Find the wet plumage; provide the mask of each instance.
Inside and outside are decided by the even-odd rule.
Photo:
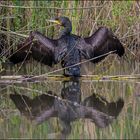
[[[124,48],[119,40],[108,28],[104,27],[100,27],[94,34],[89,37],[83,38],[79,36],[75,35],[71,33],[72,29],[72,25],[70,21],[67,17],[59,17],[54,20],[50,20],[64,27],[60,34],[60,38],[58,39],[51,39],[36,31],[30,33],[29,38],[26,39],[23,43],[19,45],[18,49],[22,49],[18,52],[24,52],[30,49],[32,57],[36,60],[44,64],[49,66],[53,66],[54,64],[61,63],[62,68],[65,68],[64,73],[64,75],[69,76],[80,76],[80,65],[76,65],[79,63],[84,59],[88,59],[90,62],[95,63],[99,62],[107,56],[111,52],[118,54],[121,57],[124,53]],[[19,63],[18,59],[15,61],[9,60],[14,63]]]

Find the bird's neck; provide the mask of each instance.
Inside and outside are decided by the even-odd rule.
[[[60,33],[61,36],[69,35],[71,33],[72,29],[72,25],[71,24],[64,27],[64,28]]]

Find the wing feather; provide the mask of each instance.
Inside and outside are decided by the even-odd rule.
[[[18,53],[17,53],[13,55],[9,58],[10,61],[16,64],[17,63],[19,63],[23,61],[26,56],[27,55],[25,55],[28,49],[29,52],[30,49],[31,53],[32,56],[34,60],[35,58],[35,60],[45,64],[45,65],[52,66],[53,63],[57,63],[55,62],[54,51],[56,47],[57,40],[50,39],[39,32],[35,31],[33,32],[31,32],[28,38],[22,43],[18,45]],[[17,56],[17,60],[15,63],[15,59],[12,58],[16,58]],[[22,54],[24,55],[21,55]]]
[[[100,27],[92,36],[85,38],[84,39],[83,43],[79,45],[83,46],[81,47],[77,47],[80,49],[84,56],[84,58],[89,59],[100,56],[96,59],[91,61],[91,62],[95,63],[100,61],[105,58],[108,54],[107,53],[111,52],[112,51],[113,51],[121,57],[124,53],[124,48],[123,46],[117,37],[114,35],[113,34],[108,28],[104,27]],[[104,55],[104,56],[100,57],[102,55]],[[105,55],[103,54],[105,54],[107,55]]]

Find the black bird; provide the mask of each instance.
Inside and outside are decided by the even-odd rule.
[[[31,32],[28,38],[23,43],[19,45],[18,49],[20,49],[19,53],[20,52],[24,52],[30,49],[32,57],[36,60],[49,66],[53,66],[53,64],[61,63],[62,68],[64,68],[64,75],[67,76],[80,76],[80,63],[82,59],[89,59],[92,63],[96,63],[101,61],[103,59],[108,55],[109,55],[109,52],[118,54],[121,57],[124,53],[124,48],[119,40],[108,28],[104,27],[100,27],[94,34],[89,37],[83,38],[79,36],[75,35],[71,33],[72,29],[72,25],[70,20],[66,17],[59,17],[52,20],[48,20],[50,21],[60,25],[64,27],[64,28],[60,33],[60,38],[58,39],[51,39],[45,36],[39,32],[37,31]],[[19,63],[19,61],[11,58],[15,56],[11,56],[10,61],[14,63]]]

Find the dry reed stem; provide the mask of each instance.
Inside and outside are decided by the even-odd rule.
[[[27,6],[21,6],[7,5],[2,5],[1,3],[0,7],[9,8],[17,8],[30,9],[49,9],[62,10],[70,10],[79,9],[77,10],[86,9],[99,8],[103,7],[101,6],[94,6],[82,7],[68,8],[52,7],[43,7],[39,6],[41,7],[37,6],[39,7]]]

